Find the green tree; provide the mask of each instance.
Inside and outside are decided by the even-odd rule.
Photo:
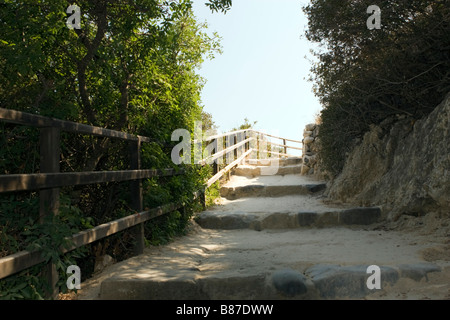
[[[242,124],[238,127],[233,128],[231,131],[233,131],[249,129],[253,128],[257,123],[257,121],[255,121],[252,123],[250,122],[248,118],[244,118],[244,123]]]
[[[306,35],[307,39],[320,44],[320,49],[316,51],[317,63],[313,65],[311,79],[314,83],[314,89],[323,106],[321,114],[322,125],[320,133],[322,143],[321,160],[331,174],[339,174],[345,160],[345,153],[350,149],[354,138],[362,136],[369,128],[371,124],[376,124],[389,117],[400,114],[416,119],[427,115],[439,104],[450,89],[450,58],[448,49],[450,44],[450,8],[445,0],[404,0],[400,1],[384,0],[376,2],[381,10],[382,29],[369,30],[365,24],[369,16],[366,9],[374,3],[370,1],[313,0],[303,8],[309,19]]]
[[[204,31],[206,25],[197,22],[192,11],[192,0],[165,1],[159,0],[120,0],[116,1],[98,0],[91,1],[83,0],[30,0],[26,1],[4,0],[0,5],[0,107],[14,109],[151,137],[153,143],[143,144],[142,159],[144,168],[166,168],[174,166],[170,159],[171,133],[178,128],[193,129],[194,121],[201,119],[200,94],[204,81],[196,72],[205,58],[221,51],[217,35],[209,36]],[[62,214],[56,218],[72,232],[130,214],[126,185],[111,183],[99,186],[95,185],[63,189]],[[61,166],[62,171],[79,171],[128,169],[127,144],[116,140],[67,134],[63,134]],[[4,256],[34,245],[47,246],[40,242],[37,227],[36,193],[28,194],[0,195],[0,254]],[[192,169],[186,175],[160,181],[150,179],[144,182],[146,208],[174,201],[184,201],[187,205],[188,215],[176,213],[150,224],[147,229],[160,230],[161,238],[167,238],[182,230],[193,207],[192,192],[200,188],[206,178],[205,171]],[[39,171],[38,131],[0,122],[0,173],[30,173]],[[131,240],[128,234],[108,240],[111,253],[119,259],[127,256],[126,248]],[[65,23],[69,15],[65,11],[70,4],[77,4],[81,10],[81,29],[69,29]],[[231,0],[207,2],[212,11],[225,12],[231,7]],[[14,285],[19,281],[0,282],[1,294],[19,290]],[[152,238],[153,243],[160,242]]]
[[[210,132],[214,132],[214,134],[218,134],[217,133],[218,126],[215,123],[213,119],[212,114],[207,112],[202,112],[202,131],[204,132],[208,131]]]

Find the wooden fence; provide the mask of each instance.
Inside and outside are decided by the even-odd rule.
[[[296,157],[287,153],[287,149],[302,150],[302,148],[298,146],[287,145],[287,141],[299,144],[302,144],[302,141],[294,140],[280,137],[268,134],[252,129],[245,129],[212,136],[203,139],[204,142],[211,143],[213,140],[215,145],[214,153],[202,160],[202,164],[210,163],[213,167],[213,177],[207,181],[207,187],[209,187],[218,180],[225,174],[248,157],[261,158],[266,158],[274,155],[278,157]],[[284,152],[277,152],[272,150],[273,146],[277,146],[282,148]],[[282,144],[273,142],[267,138],[282,139]],[[226,164],[224,168],[220,169],[220,164]]]
[[[167,169],[163,170],[145,169],[141,168],[141,143],[151,142],[150,138],[83,124],[40,116],[13,110],[0,108],[0,121],[38,128],[40,132],[40,173],[0,175],[0,193],[24,191],[39,191],[40,205],[39,211],[41,223],[47,215],[58,215],[60,192],[61,187],[113,182],[130,181],[131,207],[135,213],[120,219],[112,221],[78,233],[73,235],[68,239],[71,243],[70,247],[59,248],[62,254],[132,227],[137,241],[134,250],[136,255],[144,252],[144,223],[157,217],[182,208],[182,203],[172,203],[148,210],[143,211],[143,197],[142,180],[154,177],[164,177],[184,174],[182,170]],[[128,142],[130,155],[129,170],[116,171],[60,172],[60,140],[62,131],[124,140]],[[288,156],[287,149],[302,149],[297,147],[287,146],[286,141],[301,143],[300,141],[286,139],[269,135],[251,129],[247,129],[209,137],[201,142],[217,143],[213,153],[199,162],[203,165],[212,163],[213,169],[213,175],[206,183],[206,189],[217,181],[226,173],[254,152],[260,153],[260,143],[267,143],[267,136],[283,140],[283,144],[271,143],[284,149],[283,153],[268,150],[268,152],[281,156]],[[40,250],[28,251],[24,250],[0,259],[0,279],[7,277],[45,261]],[[57,275],[56,268],[52,263],[48,263],[45,268],[45,273],[52,289],[48,296],[53,297],[57,296]],[[204,197],[204,190],[200,190],[193,197]],[[227,165],[221,169],[218,169],[223,162]]]

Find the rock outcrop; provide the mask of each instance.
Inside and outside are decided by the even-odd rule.
[[[372,126],[370,131],[366,133],[361,142],[352,151],[348,157],[342,173],[328,184],[327,195],[333,199],[365,206],[381,205],[388,219],[395,220],[402,214],[419,216],[431,211],[449,214],[450,208],[450,93],[445,100],[430,114],[425,118],[416,121],[407,117],[388,118],[378,126]]]

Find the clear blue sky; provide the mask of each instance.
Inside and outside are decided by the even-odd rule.
[[[248,118],[250,122],[257,121],[255,128],[276,135],[301,141],[305,124],[314,122],[314,118],[321,108],[320,103],[312,92],[312,83],[307,81],[312,63],[304,57],[313,58],[309,50],[315,47],[303,37],[308,22],[301,9],[303,5],[308,4],[309,0],[234,0],[231,10],[227,14],[213,13],[204,5],[205,0],[194,0],[194,12],[200,22],[208,22],[208,32],[216,31],[222,38],[221,43],[224,53],[211,60],[206,60],[199,72],[207,81],[202,94],[202,101],[205,111],[211,113],[219,132],[225,132],[244,123],[244,118]]]

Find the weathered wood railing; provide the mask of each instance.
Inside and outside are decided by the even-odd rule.
[[[183,205],[179,203],[172,203],[148,210],[143,211],[143,199],[142,180],[147,178],[179,175],[183,174],[183,170],[165,169],[167,170],[141,169],[141,143],[151,142],[150,138],[118,131],[11,110],[0,108],[0,121],[21,125],[39,128],[40,132],[40,173],[20,174],[8,174],[0,175],[0,193],[24,191],[39,191],[40,203],[40,221],[42,222],[46,216],[58,214],[60,191],[61,187],[113,182],[130,181],[131,207],[135,213],[120,219],[112,221],[78,233],[73,235],[68,239],[71,243],[70,247],[59,248],[61,254],[65,253],[130,228],[134,228],[134,232],[136,239],[135,254],[141,254],[144,249],[144,222],[173,211],[180,209]],[[60,172],[60,140],[62,131],[124,140],[129,143],[130,161],[130,170],[114,171],[68,172]],[[271,143],[284,148],[284,154],[268,150],[263,150],[279,156],[288,156],[287,149],[302,149],[286,145],[286,141],[301,143],[300,141],[280,138],[250,129],[246,129],[213,136],[203,139],[202,143],[216,141],[215,152],[200,161],[199,164],[213,164],[213,176],[206,182],[206,189],[253,152],[261,153],[260,143],[268,143],[266,136],[282,139],[284,144]],[[4,278],[36,265],[45,261],[41,251],[28,251],[24,250],[0,259],[0,279]],[[57,274],[55,266],[50,263],[46,266],[45,274],[53,291],[49,295],[55,298],[56,293]],[[204,197],[204,189],[192,196]],[[228,164],[219,171],[219,164]]]
[[[210,136],[203,139],[203,141],[209,143],[213,142],[214,146],[214,153],[204,158],[201,162],[201,164],[212,164],[213,171],[213,175],[207,182],[206,187],[208,188],[222,177],[227,172],[244,160],[253,150],[250,144],[254,141],[254,137],[249,136],[250,130],[240,130],[218,135]],[[224,163],[227,164],[225,168],[219,170],[219,166]]]
[[[288,149],[298,150],[303,151],[302,147],[298,146],[292,146],[287,144],[287,141],[302,145],[302,141],[301,141],[280,137],[262,132],[254,130],[253,131],[254,133],[259,136],[260,141],[265,141],[270,145],[275,146],[282,147],[283,151],[284,152],[277,152],[272,150],[268,150],[267,151],[268,153],[280,156],[281,157],[299,157],[288,153]],[[272,138],[282,140],[282,144],[277,143],[270,141],[267,140],[267,136]],[[264,153],[266,150],[263,150]],[[259,149],[261,148],[256,148]]]
[[[142,179],[183,174],[181,170],[168,169],[164,170],[142,170],[140,155],[141,143],[150,142],[150,138],[97,127],[35,115],[18,111],[0,108],[0,121],[40,128],[40,173],[0,175],[0,192],[34,191],[39,190],[40,204],[40,221],[42,222],[47,215],[58,213],[59,205],[60,187],[75,186],[111,182],[130,181],[131,207],[136,213],[117,220],[100,225],[92,229],[75,234],[69,239],[72,245],[68,248],[59,248],[62,254],[119,232],[125,229],[133,227],[136,238],[135,253],[140,254],[144,249],[144,222],[181,208],[183,204],[173,203],[143,211]],[[130,157],[130,170],[116,171],[67,172],[60,172],[59,164],[60,158],[60,141],[61,131],[125,140],[129,143]],[[24,270],[45,261],[40,251],[31,252],[24,250],[0,259],[0,279]],[[55,296],[57,278],[56,267],[50,263],[46,268],[47,278],[53,290],[49,295]]]
[[[303,148],[287,145],[287,141],[302,144],[301,141],[284,138],[268,134],[252,129],[245,129],[208,137],[202,140],[208,142],[214,141],[214,153],[202,160],[202,163],[212,163],[213,167],[213,177],[208,180],[207,187],[209,187],[222,177],[225,174],[244,160],[244,159],[253,155],[256,158],[266,158],[268,154],[280,157],[287,157],[294,156],[287,153],[287,149],[301,150]],[[272,150],[270,146],[275,146],[282,147],[284,152],[277,152]],[[267,137],[283,140],[282,144],[272,142]],[[227,164],[224,168],[219,171],[219,164]]]

